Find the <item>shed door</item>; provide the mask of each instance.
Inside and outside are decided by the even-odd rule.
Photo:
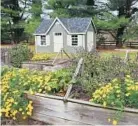
[[[58,52],[62,49],[60,48],[63,48],[63,34],[61,33],[54,33],[54,52]]]

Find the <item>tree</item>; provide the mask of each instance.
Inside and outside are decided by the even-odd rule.
[[[138,4],[138,1],[136,0],[108,0],[108,2],[109,3],[105,4],[108,8],[109,11],[116,11],[118,12],[117,17],[119,19],[123,17],[127,20],[129,20],[129,22],[127,24],[123,25],[120,24],[120,27],[117,28],[116,39],[116,45],[117,47],[121,47],[122,45],[123,36],[124,32],[128,25],[132,20],[132,16],[137,10],[138,12],[138,7],[134,7],[133,4],[134,6],[137,2]]]
[[[27,12],[30,13],[31,17],[26,21],[25,26],[25,34],[26,32],[28,36],[30,41],[33,41],[34,39],[33,34],[36,28],[37,28],[41,21],[42,8],[42,4],[41,0],[32,0],[32,2],[30,10]]]
[[[82,17],[91,16],[96,12],[94,7],[95,3],[95,1],[93,0],[80,0],[82,1],[78,0],[48,0],[47,3],[46,8],[48,9],[52,9],[53,11],[54,12],[50,13],[50,16],[53,17]]]
[[[23,25],[23,23],[25,19],[24,15],[28,4],[28,0],[2,0],[1,3],[1,7],[2,5],[1,9],[2,23],[1,22],[2,26],[1,25],[2,33],[3,38],[2,36],[3,40],[6,34],[7,36],[12,42],[17,43],[19,42],[21,38],[20,38],[23,34],[24,29],[22,23]],[[21,5],[23,6],[20,6]]]

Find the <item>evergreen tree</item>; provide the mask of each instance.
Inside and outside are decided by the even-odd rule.
[[[25,13],[25,11],[28,5],[28,1],[26,0],[2,0],[1,3],[1,11],[2,15],[1,13],[2,18],[1,25],[2,37],[2,41],[7,35],[7,39],[10,38],[11,42],[18,43],[20,41],[21,37],[22,36],[24,31],[23,24],[23,23],[25,19],[24,15]],[[23,6],[20,6],[21,5]]]
[[[133,19],[132,17],[134,13],[138,11],[138,7],[134,7],[135,4],[138,3],[138,0],[108,0],[108,3],[106,5],[108,9],[108,11],[117,11],[118,15],[117,13],[117,17],[119,20],[120,18],[119,23],[123,16],[126,20],[126,21],[129,20],[129,22],[124,24],[120,24],[118,28],[117,26],[116,39],[116,46],[121,47],[122,45],[123,38],[124,32],[128,25]]]

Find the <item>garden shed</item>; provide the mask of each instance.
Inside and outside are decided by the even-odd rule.
[[[63,47],[64,49],[64,50],[70,53],[75,53],[75,52],[83,49],[87,51],[91,51],[91,50],[96,48],[96,29],[94,24],[92,20],[92,18],[57,18],[53,19],[44,19],[36,30],[34,34],[35,36],[35,45],[36,53],[49,52],[59,52]]]

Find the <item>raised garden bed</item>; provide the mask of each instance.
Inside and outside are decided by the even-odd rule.
[[[48,95],[37,94],[33,95],[27,95],[28,98],[32,100],[34,104],[34,108],[33,115],[31,118],[40,120],[48,123],[53,124],[74,125],[72,124],[79,125],[109,125],[113,123],[112,121],[114,120],[115,113],[120,110],[120,108],[110,107],[105,107],[102,105],[87,101],[91,98],[85,97],[86,96],[79,98],[83,100],[74,99],[70,98],[74,86],[70,85],[69,85],[68,89],[64,97],[63,97]],[[138,115],[138,109],[127,108],[123,108],[123,111],[120,119],[118,123],[119,124],[126,125],[134,125],[138,124],[138,119],[137,121]],[[77,67],[75,72],[74,75],[78,76],[78,73],[81,73],[83,69],[79,69],[82,68],[83,68],[83,62],[82,64],[83,59],[80,59],[80,60]],[[83,94],[81,88],[79,93],[82,93],[83,96]],[[110,120],[112,122],[107,122]]]
[[[31,70],[46,70],[44,71],[58,69],[68,67],[71,65],[72,60],[70,59],[57,59],[55,63],[53,65],[53,60],[43,61],[27,61],[22,63],[22,68],[27,68]]]
[[[45,122],[52,124],[69,125],[78,125],[76,124],[83,125],[107,125],[112,124],[107,121],[109,117],[112,117],[115,112],[116,109],[114,108],[105,108],[101,105],[96,104],[85,101],[80,100],[70,99],[70,98],[65,101],[64,97],[53,96],[49,95],[35,94],[37,95],[27,95],[27,97],[33,101],[34,110],[31,118]],[[136,109],[125,108],[124,111],[123,116],[119,123],[121,126],[121,124],[134,125],[138,124],[138,110]]]

